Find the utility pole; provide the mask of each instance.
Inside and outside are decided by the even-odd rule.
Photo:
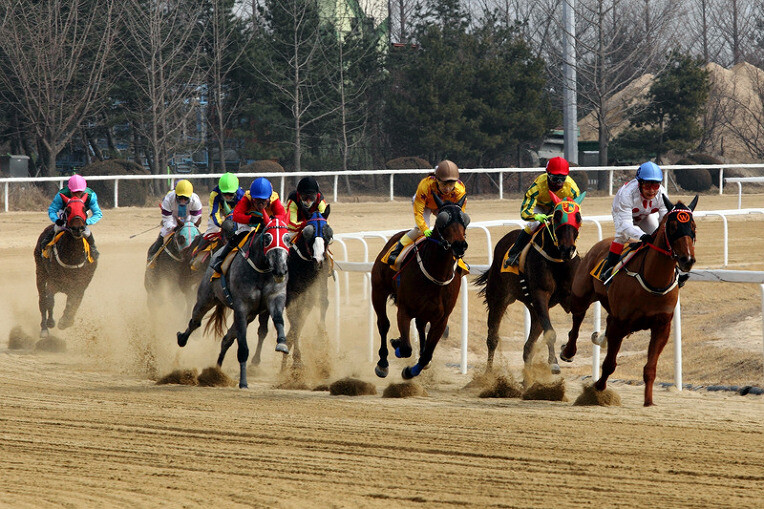
[[[575,21],[575,0],[563,0],[563,70],[564,74],[563,99],[564,156],[571,163],[578,163],[578,137],[576,92],[577,94],[576,77]]]

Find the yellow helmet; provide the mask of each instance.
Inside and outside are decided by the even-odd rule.
[[[193,186],[190,181],[184,179],[177,182],[175,189],[176,196],[181,196],[186,197],[190,199],[193,193]]]

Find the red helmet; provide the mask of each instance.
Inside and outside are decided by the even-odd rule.
[[[546,173],[554,175],[562,175],[567,176],[569,173],[569,163],[563,158],[558,156],[550,159],[547,164],[546,169]]]

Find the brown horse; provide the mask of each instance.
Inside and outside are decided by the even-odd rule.
[[[551,219],[551,225],[543,225],[541,230],[534,236],[526,255],[521,260],[521,273],[502,271],[505,256],[514,243],[521,230],[510,231],[497,243],[491,267],[475,280],[475,284],[483,287],[480,291],[488,308],[488,333],[487,340],[488,354],[486,371],[492,371],[495,350],[499,342],[499,329],[507,307],[517,300],[523,303],[531,314],[530,333],[524,345],[523,359],[527,366],[531,361],[534,346],[542,330],[549,350],[548,361],[552,373],[559,373],[560,369],[555,353],[556,333],[549,318],[549,309],[560,303],[566,312],[570,312],[570,289],[575,271],[580,262],[576,249],[576,243],[582,219],[580,209],[585,193],[574,200],[560,200],[554,193],[550,193],[555,206]]]
[[[418,375],[430,363],[435,348],[443,333],[458,296],[461,285],[460,270],[456,262],[463,257],[468,246],[465,237],[465,230],[470,218],[461,209],[466,196],[456,203],[445,202],[434,196],[438,208],[432,236],[413,248],[406,260],[401,260],[402,268],[397,272],[381,259],[407,231],[399,232],[390,239],[375,260],[371,273],[372,289],[372,303],[377,315],[377,324],[381,339],[378,362],[374,369],[378,377],[385,378],[388,373],[388,359],[387,334],[391,324],[387,316],[386,302],[389,297],[398,305],[397,322],[401,337],[390,341],[397,358],[409,358],[413,352],[409,336],[411,319],[415,320],[420,339],[420,357],[414,366],[404,368],[402,374],[403,379],[410,379]],[[430,328],[426,334],[426,327],[429,322]]]
[[[55,327],[56,323],[53,317],[54,297],[55,293],[63,293],[67,295],[66,307],[58,325],[61,330],[71,326],[86,289],[90,282],[97,266],[97,261],[89,255],[87,239],[83,236],[86,226],[87,215],[84,200],[77,198],[69,198],[62,195],[65,207],[64,211],[65,225],[56,243],[43,256],[44,243],[54,238],[54,225],[49,225],[38,238],[34,251],[39,308],[41,313],[41,337],[45,338],[49,334],[48,329]]]
[[[696,228],[692,213],[697,205],[697,195],[687,207],[679,201],[675,206],[664,196],[665,205],[669,211],[664,217],[654,235],[653,243],[643,244],[635,255],[613,276],[608,286],[590,274],[607,254],[612,238],[598,242],[585,256],[576,273],[573,282],[571,311],[574,318],[568,341],[562,348],[560,356],[562,360],[570,362],[575,354],[579,330],[587,309],[592,302],[599,301],[608,312],[605,337],[595,343],[601,344],[607,341],[607,353],[602,366],[602,374],[595,384],[595,388],[600,391],[605,389],[608,378],[616,369],[616,358],[624,337],[636,331],[649,329],[651,333],[647,361],[642,372],[645,385],[644,406],[651,406],[653,402],[652,392],[658,359],[668,340],[672,320],[679,293],[678,274],[677,267],[685,272],[690,271],[695,261],[694,248]]]

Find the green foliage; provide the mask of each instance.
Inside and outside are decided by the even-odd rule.
[[[387,96],[386,124],[393,154],[420,154],[431,160],[452,159],[461,165],[488,165],[509,153],[516,153],[516,147],[521,141],[539,140],[559,118],[553,112],[545,92],[544,63],[533,55],[527,43],[511,28],[501,26],[489,13],[469,32],[470,18],[456,0],[429,0],[417,22],[417,45],[398,49],[390,54],[391,78]]]
[[[662,153],[671,150],[681,153],[687,152],[693,148],[702,135],[702,126],[700,122],[708,97],[710,87],[709,74],[704,68],[702,59],[690,57],[674,49],[668,56],[668,64],[664,71],[657,76],[648,94],[649,103],[648,107],[630,118],[633,128],[645,130],[652,133],[644,138],[653,138],[653,143],[645,149],[657,154],[659,160]]]

